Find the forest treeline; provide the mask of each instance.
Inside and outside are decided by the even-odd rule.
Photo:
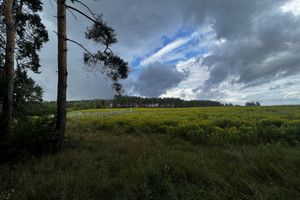
[[[67,111],[80,110],[90,109],[113,108],[175,108],[198,107],[211,107],[234,106],[230,103],[228,104],[224,104],[217,101],[205,100],[189,100],[189,101],[178,98],[163,98],[149,97],[127,96],[115,95],[113,99],[97,99],[87,100],[71,101],[67,101]],[[42,114],[49,114],[47,115],[55,114],[57,109],[56,105],[56,101],[46,101],[42,102],[27,102],[28,111],[30,116],[36,116]]]
[[[112,101],[112,102],[111,106],[115,108],[125,108],[138,107],[142,107],[169,108],[174,108],[195,107],[216,107],[223,106],[225,105],[221,103],[216,101],[204,100],[192,100],[188,101],[178,98],[158,98],[152,97],[150,98],[146,97],[146,98],[135,96],[124,96],[116,95]]]
[[[205,100],[185,100],[178,98],[165,98],[149,97],[127,96],[115,95],[113,99],[99,99],[85,100],[67,101],[67,111],[81,110],[90,109],[113,108],[177,108],[200,107],[220,107],[227,106],[225,107],[240,106],[238,105],[234,105],[231,103],[222,103],[217,101]],[[27,104],[28,112],[30,116],[37,116],[41,114],[46,114],[50,115],[56,113],[57,105],[57,101],[46,101],[42,102],[28,102]],[[246,102],[244,106],[260,106],[260,102]]]

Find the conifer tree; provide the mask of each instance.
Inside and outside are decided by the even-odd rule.
[[[42,22],[38,12],[42,11],[42,4],[41,0],[0,0],[0,19],[1,17],[0,29],[1,35],[0,40],[1,48],[5,49],[5,51],[0,53],[3,57],[1,61],[1,80],[3,80],[4,89],[3,106],[1,114],[1,134],[5,134],[9,133],[13,118],[13,105],[14,83],[15,72],[14,68],[16,60],[19,67],[30,69],[37,73],[40,66],[37,51],[40,50],[44,42],[48,41],[48,34]]]
[[[127,78],[128,74],[128,64],[118,56],[114,54],[110,47],[112,45],[117,42],[116,35],[113,29],[107,25],[107,23],[102,20],[102,15],[97,15],[91,11],[89,7],[81,1],[77,0],[70,0],[71,3],[80,5],[82,9],[75,8],[65,0],[57,0],[57,25],[58,47],[58,81],[57,104],[57,121],[56,128],[59,132],[59,138],[58,149],[62,149],[66,123],[66,104],[67,82],[67,41],[75,43],[85,51],[84,56],[84,64],[89,68],[99,70],[112,80],[112,87],[119,93],[123,90],[119,80]],[[66,18],[67,18],[66,11],[68,9],[74,14],[76,13],[86,18],[94,24],[89,28],[85,34],[86,38],[95,42],[102,48],[95,53],[90,52],[85,46],[67,37]],[[86,10],[86,14],[83,10]]]

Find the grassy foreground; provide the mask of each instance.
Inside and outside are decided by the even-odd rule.
[[[299,199],[300,193],[300,145],[296,142],[290,143],[282,140],[285,136],[276,141],[259,144],[248,143],[243,140],[231,140],[231,138],[222,137],[217,140],[203,140],[211,143],[195,142],[193,138],[183,137],[181,131],[174,138],[175,116],[172,120],[171,132],[158,132],[162,129],[148,130],[153,126],[139,126],[141,130],[130,132],[124,124],[120,124],[104,128],[103,123],[108,124],[116,118],[130,115],[134,118],[140,114],[145,115],[150,114],[155,119],[166,120],[161,117],[155,118],[155,113],[149,110],[141,110],[137,113],[130,110],[116,110],[109,114],[96,115],[97,119],[103,122],[97,122],[91,114],[87,115],[79,114],[77,118],[73,115],[69,118],[67,132],[71,139],[65,151],[54,155],[46,155],[41,158],[33,158],[14,164],[7,164],[0,166],[0,199],[295,199]],[[294,134],[299,134],[297,126],[289,127],[290,121],[299,121],[298,112],[290,114],[296,109],[291,109],[286,116],[278,111],[277,121],[284,121],[280,126],[267,125],[276,130],[288,130]],[[207,120],[211,119],[216,127],[215,131],[228,133],[233,126],[220,128],[216,123],[218,118],[229,119],[226,114],[238,116],[237,112],[228,112],[221,110],[213,110],[205,115],[197,114]],[[253,116],[259,116],[256,124],[265,125],[263,120],[271,118],[267,111],[263,109],[254,112]],[[266,139],[264,134],[260,135],[259,128],[253,132],[249,131],[247,135],[256,134]],[[232,120],[248,121],[246,114]],[[153,110],[157,113],[164,115],[171,110],[160,112]],[[247,122],[239,126],[249,127]],[[208,108],[198,111],[207,113]],[[136,123],[143,118],[135,118]],[[240,131],[238,126],[235,131]],[[271,133],[267,132],[269,138]],[[263,131],[266,127],[261,127]],[[191,133],[196,134],[195,130]]]

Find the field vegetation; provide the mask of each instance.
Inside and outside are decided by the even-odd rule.
[[[279,107],[244,107],[232,108],[228,107],[214,108],[167,108],[156,108],[148,109],[144,108],[122,109],[107,109],[99,110],[95,109],[69,112],[69,121],[75,124],[78,129],[87,125],[95,130],[105,130],[116,133],[123,134],[155,134],[160,133],[187,140],[195,144],[214,145],[212,144],[223,145],[228,143],[235,144],[250,144],[255,145],[264,143],[277,142],[288,143],[294,146],[300,138],[300,107],[293,106]]]
[[[16,162],[12,161],[0,166],[0,199],[279,199],[297,199],[300,195],[300,125],[300,106],[279,106],[277,107],[229,107],[207,108],[139,108],[113,109],[94,109],[68,112],[67,135],[64,151],[58,153],[39,156],[29,156]]]

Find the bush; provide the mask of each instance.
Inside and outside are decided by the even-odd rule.
[[[55,117],[41,116],[43,117],[32,117],[22,121],[15,121],[13,128],[13,134],[7,137],[5,141],[2,142],[1,146],[1,150],[2,157],[5,160],[27,156],[40,156],[46,153],[52,153],[56,151],[56,147],[58,140],[58,134],[55,128]]]

